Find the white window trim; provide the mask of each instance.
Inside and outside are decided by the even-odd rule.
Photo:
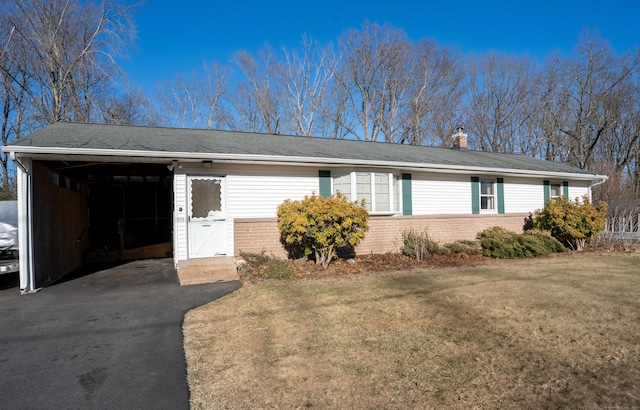
[[[479,196],[480,205],[479,203],[480,214],[498,214],[498,209],[497,186],[497,179],[489,178],[479,178],[480,185],[480,189]],[[489,197],[489,195],[483,195],[482,190],[482,182],[492,181],[492,190],[493,194],[491,195],[493,198],[493,209],[482,209],[482,197]]]
[[[558,183],[556,182],[550,181],[549,186],[549,197],[554,199],[559,198],[564,196],[563,189],[563,184],[562,182]],[[553,194],[552,196],[553,190],[553,186],[557,186],[558,188],[559,195],[554,196]]]
[[[351,201],[357,201],[357,173],[366,173],[370,174],[370,179],[369,183],[371,187],[371,205],[372,211],[368,211],[370,215],[378,215],[382,216],[387,215],[397,215],[402,214],[402,188],[401,184],[398,184],[399,196],[398,205],[399,209],[393,209],[396,201],[395,202],[396,189],[394,185],[394,177],[397,176],[395,172],[391,171],[360,169],[335,169],[332,173],[331,183],[332,189],[332,193],[335,194],[334,179],[333,174],[349,174],[351,186],[350,193],[347,198]],[[376,174],[384,174],[388,175],[389,191],[389,211],[373,211],[375,203],[375,178]]]

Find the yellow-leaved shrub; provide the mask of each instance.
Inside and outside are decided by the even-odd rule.
[[[365,237],[365,233],[368,229],[368,213],[364,206],[364,202],[351,202],[342,193],[325,197],[315,195],[307,196],[302,200],[298,201],[287,200],[278,207],[277,212],[279,229],[282,241],[291,249],[298,250],[307,256],[314,255],[316,264],[326,268],[331,261],[336,258],[338,250],[342,248],[353,248]]]
[[[584,196],[581,202],[577,199],[573,201],[563,197],[549,199],[544,209],[535,211],[533,218],[533,226],[536,228],[549,231],[554,238],[574,250],[582,251],[586,243],[605,228],[605,218],[607,210],[607,204],[603,202],[600,206],[596,207],[589,201],[588,197]]]

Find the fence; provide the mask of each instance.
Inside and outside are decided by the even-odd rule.
[[[605,232],[609,232],[625,236],[636,237],[640,237],[640,213],[634,215],[632,214],[614,215],[606,219]]]
[[[640,244],[640,212],[636,211],[630,211],[618,212],[608,216],[605,223],[605,230],[598,235],[593,241],[596,246],[612,248],[627,248],[631,246]]]

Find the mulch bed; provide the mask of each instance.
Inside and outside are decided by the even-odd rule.
[[[295,270],[294,278],[314,278],[333,277],[337,276],[383,272],[406,271],[414,269],[432,269],[448,267],[459,267],[484,265],[492,263],[499,263],[501,260],[474,253],[470,254],[465,253],[435,254],[424,260],[416,260],[400,253],[388,253],[386,254],[367,254],[357,255],[351,263],[344,259],[338,259],[334,261],[325,269],[320,266],[316,266],[314,261],[310,260],[302,264],[289,261],[291,267]],[[265,278],[260,272],[254,272],[241,274],[241,280],[245,283],[254,283],[274,280]],[[564,252],[550,255],[549,257],[556,258],[567,257],[576,252],[567,250]],[[594,248],[589,248],[583,253],[602,252],[609,253],[613,251]]]
[[[317,277],[385,271],[399,271],[417,268],[442,267],[452,267],[487,263],[494,259],[480,255],[469,255],[465,253],[461,253],[448,255],[434,255],[430,258],[425,260],[416,260],[407,256],[397,253],[390,253],[386,254],[371,254],[357,255],[355,259],[355,263],[350,263],[343,259],[339,259],[332,262],[325,270],[321,267],[316,267],[313,261],[309,261],[302,266],[297,266],[298,273]]]

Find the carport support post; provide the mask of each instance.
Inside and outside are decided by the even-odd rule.
[[[17,177],[18,213],[19,255],[19,266],[20,288],[23,293],[28,293],[34,291],[34,279],[32,243],[33,234],[32,219],[33,199],[32,162],[31,158],[18,159],[12,158],[19,165],[16,169]]]

